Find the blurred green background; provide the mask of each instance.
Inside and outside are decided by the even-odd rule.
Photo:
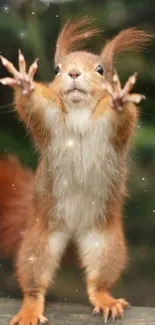
[[[147,100],[141,104],[141,115],[133,141],[134,147],[131,154],[132,159],[129,182],[129,191],[130,195],[124,210],[124,219],[129,248],[129,265],[121,280],[114,289],[116,296],[123,295],[133,304],[140,305],[155,306],[155,187],[155,39],[144,53],[125,53],[116,62],[116,67],[123,83],[133,72],[137,71],[139,76],[135,90],[145,95]],[[19,47],[23,52],[29,64],[34,58],[39,57],[39,69],[36,78],[43,81],[50,81],[53,77],[53,59],[55,42],[60,28],[67,19],[72,16],[81,16],[87,14],[93,15],[96,20],[95,24],[104,31],[101,38],[92,40],[88,47],[96,52],[100,50],[105,38],[113,36],[124,27],[138,26],[151,32],[155,32],[155,0],[92,0],[56,1],[16,0],[4,1],[0,0],[0,53],[17,65],[17,52]],[[16,153],[22,163],[35,169],[37,162],[37,158],[30,138],[14,112],[12,92],[9,88],[0,86],[0,155],[7,153]],[[65,301],[81,301],[88,304],[82,273],[74,267],[66,267],[58,272],[56,283],[53,290],[49,289],[49,298]],[[19,290],[13,272],[12,261],[1,261],[0,268],[0,296],[19,296]],[[0,65],[0,77],[6,76],[6,72]]]

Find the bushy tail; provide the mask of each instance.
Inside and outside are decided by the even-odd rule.
[[[32,206],[32,197],[34,181],[34,176],[32,172],[22,167],[18,159],[14,156],[10,155],[0,159],[0,257],[8,257],[15,256],[17,252],[22,239],[23,234],[26,225],[27,217],[31,212]]]

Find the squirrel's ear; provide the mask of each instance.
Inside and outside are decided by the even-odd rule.
[[[55,60],[57,64],[61,58],[70,52],[77,49],[83,42],[99,33],[101,31],[97,28],[93,28],[89,26],[91,26],[93,22],[93,18],[91,17],[86,16],[78,20],[74,19],[74,21],[68,20],[66,24],[64,26],[58,37],[56,45]]]
[[[153,36],[153,35],[150,34],[142,30],[135,28],[129,28],[121,31],[116,37],[111,40],[107,41],[100,55],[103,61],[105,71],[109,76],[112,72],[113,68],[113,60],[116,54],[119,53],[126,51],[131,51],[131,50],[135,51],[139,51],[145,48],[146,44],[148,43]]]

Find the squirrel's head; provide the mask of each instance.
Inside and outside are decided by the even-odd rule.
[[[141,30],[135,28],[131,28],[121,31],[116,37],[111,40],[106,42],[99,55],[93,54],[86,51],[75,51],[79,45],[91,37],[96,35],[101,31],[97,28],[90,28],[89,25],[92,24],[92,18],[86,17],[74,22],[68,21],[63,28],[57,39],[55,57],[55,77],[52,84],[61,97],[63,102],[66,107],[84,107],[88,106],[92,110],[103,96],[104,92],[102,85],[104,79],[110,80],[112,78],[113,68],[113,59],[116,53],[122,52],[126,50],[139,50],[143,48],[146,43],[150,39],[150,35]]]
[[[73,52],[67,55],[61,59],[56,67],[56,74],[55,81],[58,85],[59,93],[62,98],[64,103],[68,106],[94,106],[98,100],[102,97],[103,93],[102,83],[104,78],[104,70],[103,63],[100,57],[96,55],[82,51],[77,52]]]

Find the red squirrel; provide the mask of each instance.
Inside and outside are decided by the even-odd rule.
[[[110,290],[126,266],[127,254],[122,218],[122,208],[126,193],[127,167],[127,159],[134,127],[138,117],[138,110],[136,106],[144,97],[143,95],[130,93],[136,81],[136,74],[131,76],[122,89],[117,73],[113,69],[113,59],[115,54],[128,50],[140,50],[150,40],[150,36],[144,31],[134,28],[130,28],[122,31],[113,39],[108,41],[98,55],[77,49],[82,41],[98,34],[98,29],[91,27],[92,20],[85,17],[75,21],[70,21],[65,24],[57,39],[55,55],[55,77],[49,86],[33,80],[38,67],[37,60],[32,64],[27,72],[26,63],[23,55],[19,49],[19,71],[5,58],[1,56],[2,63],[13,76],[0,79],[1,84],[11,86],[14,90],[16,110],[29,128],[35,143],[40,152],[40,160],[38,165],[34,182],[33,203],[33,209],[27,216],[26,228],[16,260],[16,271],[19,283],[24,296],[22,306],[18,314],[11,320],[10,325],[36,325],[38,321],[44,324],[47,320],[44,315],[45,295],[59,265],[69,241],[73,240],[76,245],[81,264],[85,271],[87,290],[90,303],[94,306],[94,314],[102,310],[105,323],[111,315],[113,320],[123,315],[124,310],[129,304],[124,298],[116,299],[110,294]]]

